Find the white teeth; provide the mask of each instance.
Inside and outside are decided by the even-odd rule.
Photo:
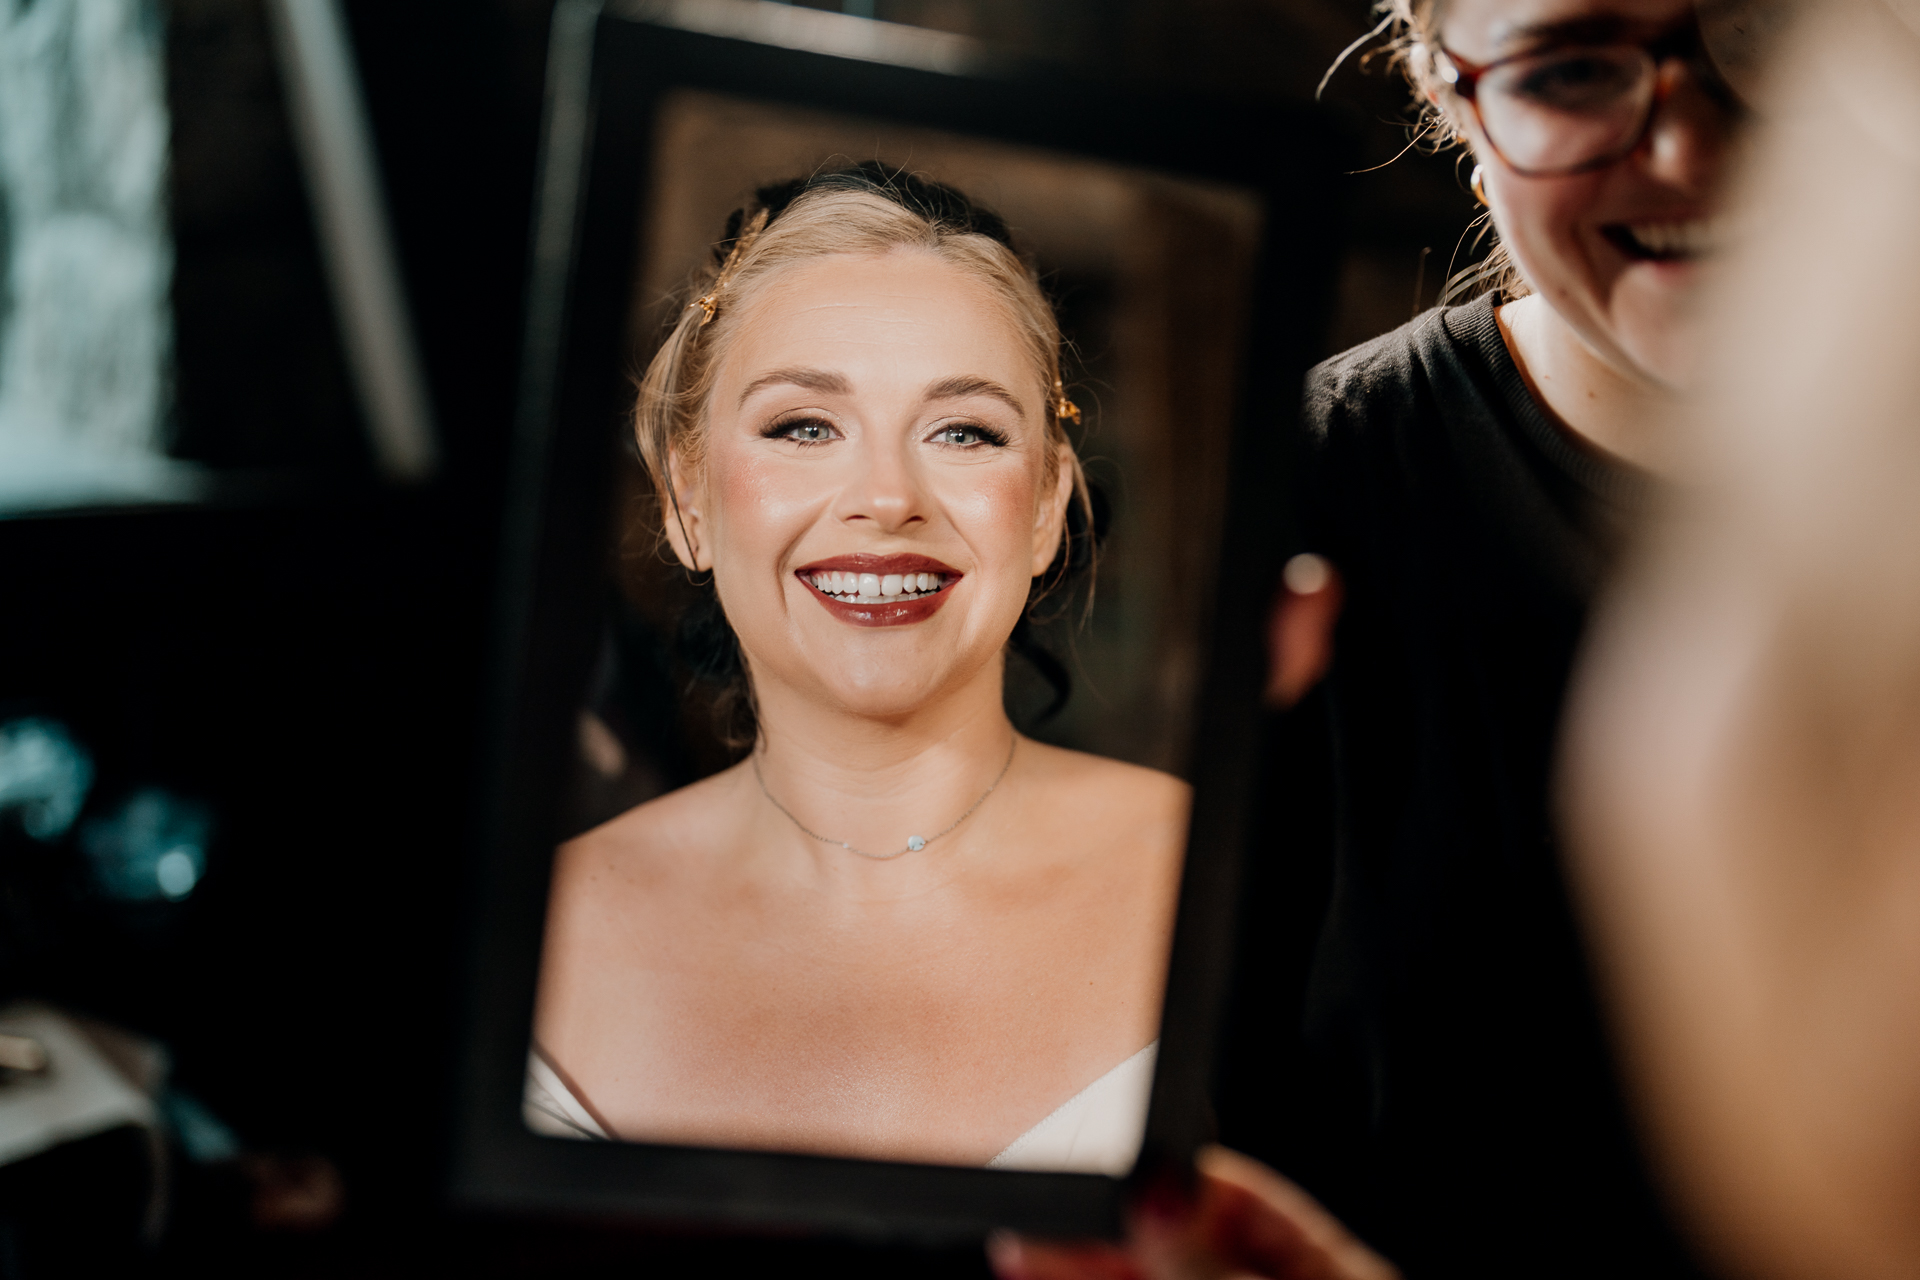
[[[834,571],[821,571],[805,579],[820,592],[848,601],[896,601],[942,590],[947,580],[940,574],[919,573],[879,575]]]
[[[1717,219],[1680,222],[1631,224],[1627,231],[1639,246],[1654,254],[1680,256],[1703,256],[1717,250],[1726,238],[1724,220]]]

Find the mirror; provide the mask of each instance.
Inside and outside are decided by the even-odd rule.
[[[1285,432],[1328,312],[1336,263],[1340,221],[1323,180],[1343,165],[1338,135],[1312,110],[1095,84],[946,34],[759,0],[563,0],[555,12],[517,448],[506,509],[491,747],[483,782],[452,1172],[454,1196],[472,1206],[972,1238],[995,1227],[1066,1236],[1116,1232],[1124,1179],[1188,1161],[1209,1133],[1207,1093],[1231,960],[1237,866],[1256,776],[1266,617],[1290,532]],[[702,389],[642,403],[636,391],[664,339],[679,370]],[[768,224],[726,225],[766,184],[823,174],[841,191],[767,192]],[[896,236],[914,203],[946,207],[965,234]],[[654,458],[684,461],[665,511],[638,440]]]
[[[889,361],[965,378],[994,364],[980,343],[1020,350],[1017,318],[1003,306],[970,328],[963,313],[977,286],[961,273],[866,280],[843,254],[804,304],[782,300],[809,265],[776,268],[718,366],[715,396],[799,350],[810,364],[850,369],[846,391],[780,388],[742,404],[770,420],[820,407],[836,437],[809,457],[785,442],[709,447],[707,485],[772,484],[755,503],[802,503],[816,515],[739,534],[717,567],[690,573],[665,541],[654,483],[632,447],[606,469],[615,513],[601,560],[607,612],[590,687],[578,707],[523,1111],[530,1129],[549,1136],[809,1153],[941,1164],[1124,1174],[1135,1162],[1145,1122],[1185,833],[1187,789],[1173,779],[1189,762],[1228,487],[1236,395],[1263,226],[1262,201],[1245,189],[1003,142],[688,89],[668,93],[657,112],[626,340],[628,368],[644,370],[735,210],[765,184],[867,161],[953,187],[1003,217],[1053,305],[1065,340],[1064,389],[1082,416],[1063,422],[1107,526],[1093,579],[1028,610],[1040,657],[1007,654],[1002,702],[1019,738],[1001,728],[932,747],[889,727],[979,702],[950,692],[900,692],[863,720],[864,689],[900,683],[902,662],[965,669],[987,615],[1012,625],[985,582],[1000,581],[971,507],[992,498],[1006,468],[919,445],[912,477],[872,478]],[[790,537],[801,549],[761,556],[784,565],[830,553],[931,550],[972,570],[947,584],[874,576],[893,602],[923,594],[949,616],[926,644],[876,642],[869,611],[807,597],[863,592],[794,582],[772,592],[774,621],[740,628],[765,732],[728,721],[715,685],[693,674],[719,645],[715,613],[689,638],[709,577],[759,568],[751,542]],[[928,831],[891,833],[903,852],[843,848],[833,821],[885,835],[884,818],[863,824],[853,757],[881,789],[923,748],[958,773]],[[876,367],[812,331],[808,308],[882,308],[908,336]],[[870,667],[839,683],[789,673],[764,638],[786,636],[816,664]],[[914,407],[912,430],[974,421],[981,406],[966,397]],[[933,289],[932,355],[894,288]],[[924,505],[899,528],[853,507],[896,500]],[[730,613],[762,607],[754,591],[720,583]],[[781,787],[830,786],[836,800],[777,799]],[[689,504],[703,536],[720,496]],[[1072,686],[1058,713],[1050,661]],[[1031,502],[988,519],[1031,520]],[[725,433],[732,417],[717,408],[706,430]],[[776,477],[756,458],[782,448]],[[1039,421],[1038,382],[1022,407]]]

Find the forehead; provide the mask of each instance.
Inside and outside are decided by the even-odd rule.
[[[1605,33],[1609,27],[1628,35],[1661,31],[1685,19],[1693,8],[1692,0],[1447,0],[1440,12],[1440,37],[1446,47],[1475,61],[1485,61],[1515,51],[1555,28],[1582,29]]]
[[[1010,301],[982,277],[925,249],[901,248],[881,254],[829,255],[793,264],[764,280],[744,306],[720,376],[752,378],[756,369],[794,364],[841,368],[873,378],[940,376],[962,371],[1001,378],[1020,378],[1032,360]]]

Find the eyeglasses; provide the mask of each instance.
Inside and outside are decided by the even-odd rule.
[[[1438,74],[1475,112],[1487,140],[1509,167],[1526,176],[1567,175],[1602,167],[1629,155],[1644,140],[1660,95],[1659,69],[1667,60],[1683,59],[1707,93],[1732,111],[1740,105],[1705,50],[1697,25],[1693,23],[1644,44],[1570,45],[1523,53],[1479,66],[1443,48],[1436,59]]]

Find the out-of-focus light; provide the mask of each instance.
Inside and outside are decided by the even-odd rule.
[[[159,1097],[160,1110],[188,1159],[199,1164],[222,1163],[238,1159],[242,1152],[242,1144],[232,1129],[194,1096],[170,1088]]]
[[[0,273],[9,294],[0,322],[0,515],[66,506],[194,500],[205,491],[206,477],[197,467],[166,457],[165,434],[174,334],[169,298],[175,261],[167,205],[169,120],[165,78],[167,24],[162,0],[39,0],[0,6],[0,87],[0,201],[8,214],[0,245]]]
[[[200,870],[192,851],[185,848],[174,848],[160,857],[155,869],[156,881],[163,894],[170,899],[177,900],[186,897],[198,882]]]
[[[66,834],[79,814],[94,776],[90,754],[57,721],[24,717],[0,725],[0,814],[16,811],[21,826],[32,838],[49,843]]]
[[[204,805],[178,797],[160,788],[146,788],[131,795],[113,814],[87,822],[81,829],[81,844],[89,859],[97,887],[109,897],[125,901],[178,901],[190,895],[206,872],[206,852],[213,825],[210,812]]]

